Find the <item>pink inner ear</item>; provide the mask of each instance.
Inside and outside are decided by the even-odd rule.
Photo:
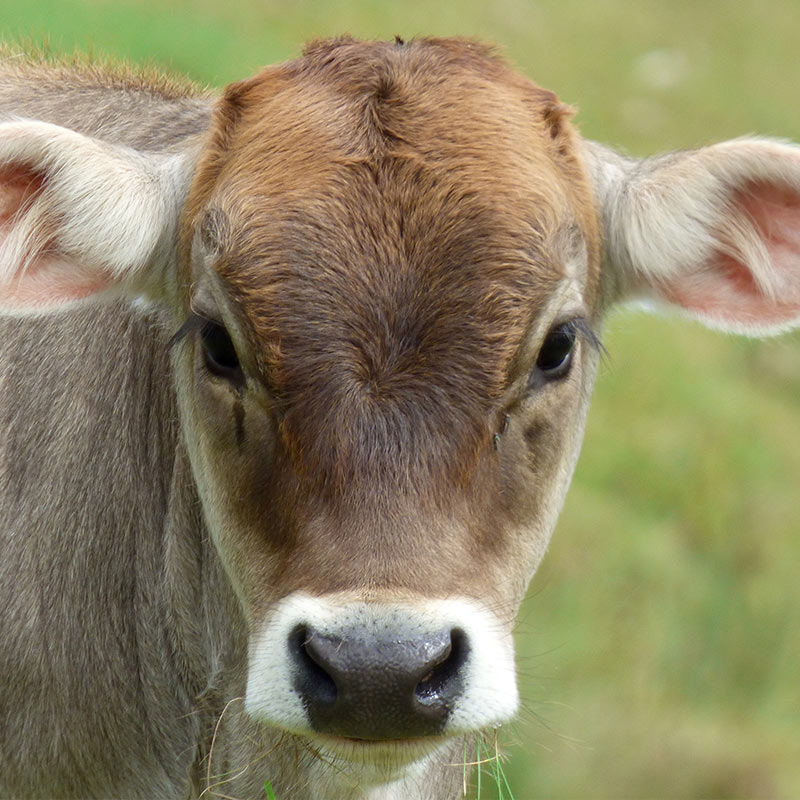
[[[7,310],[45,310],[55,308],[69,302],[83,299],[108,289],[112,282],[112,276],[105,270],[97,270],[72,261],[59,253],[54,236],[48,236],[44,230],[40,230],[37,250],[23,272],[19,272],[19,265],[13,265],[0,286],[0,305]],[[42,173],[26,166],[10,165],[0,168],[0,245],[5,236],[45,188],[46,178]]]
[[[734,326],[772,327],[784,325],[800,317],[800,193],[793,189],[762,182],[755,182],[736,192],[734,202],[752,223],[769,254],[770,268],[766,276],[775,299],[763,292],[749,266],[740,260],[719,251],[695,274],[679,278],[665,288],[664,292],[668,300],[696,313],[709,321]]]
[[[7,284],[0,286],[0,297],[4,308],[8,309],[43,310],[55,308],[68,302],[84,299],[109,289],[113,282],[112,277],[107,270],[97,270],[81,269],[80,265],[73,263],[54,254],[43,254],[35,263],[32,270],[26,273],[24,279],[15,279]]]
[[[800,300],[800,194],[794,190],[769,184],[753,184],[740,194],[740,200],[742,207],[752,220],[765,243],[775,270],[774,282],[779,300],[785,295],[797,302]]]
[[[4,167],[0,167],[0,228],[5,227],[20,210],[30,203],[42,191],[45,180],[42,174],[27,167],[14,165]]]

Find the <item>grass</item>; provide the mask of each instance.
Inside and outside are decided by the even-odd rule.
[[[482,738],[477,741],[475,748],[475,766],[473,779],[475,800],[515,800],[515,796],[507,777],[503,762],[504,756],[500,749],[496,732],[491,746]]]
[[[598,384],[581,462],[551,549],[521,611],[518,642],[524,713],[505,740],[511,759],[499,775],[481,774],[480,793],[514,791],[516,797],[800,797],[800,587],[796,576],[800,555],[800,337],[750,342],[713,334],[676,320],[621,314],[611,319],[604,341],[611,355]],[[292,57],[308,38],[348,31],[361,37],[460,33],[496,41],[524,72],[580,108],[577,120],[584,134],[641,155],[754,132],[800,139],[797,46],[800,6],[795,0],[639,0],[539,0],[462,0],[458,2],[351,0],[323,3],[312,0],[245,0],[222,4],[212,0],[173,0],[167,8],[155,0],[4,0],[0,31],[6,38],[25,36],[63,50],[82,49],[159,63],[215,86],[245,76],[263,64]]]

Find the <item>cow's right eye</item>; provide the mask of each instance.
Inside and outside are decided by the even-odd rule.
[[[239,382],[243,379],[240,363],[235,348],[228,332],[224,326],[212,321],[206,320],[201,330],[201,336],[204,353],[204,358],[207,369],[213,374],[227,379],[233,382]]]

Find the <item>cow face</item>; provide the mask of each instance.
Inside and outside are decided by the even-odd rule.
[[[554,96],[520,80],[487,53],[468,44],[362,45],[337,43],[312,49],[301,62],[277,68],[229,89],[217,110],[209,147],[193,181],[185,227],[185,344],[180,367],[189,444],[209,526],[240,598],[252,637],[247,702],[253,716],[290,730],[360,739],[408,739],[430,734],[459,733],[503,722],[517,706],[510,629],[525,587],[544,551],[574,466],[597,357],[598,242],[589,195],[565,113]]]

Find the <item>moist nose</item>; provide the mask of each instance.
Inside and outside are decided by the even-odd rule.
[[[415,637],[401,636],[389,630],[367,635],[360,631],[322,632],[301,624],[289,636],[289,645],[294,663],[295,689],[299,692],[313,728],[321,733],[368,740],[412,738],[440,734],[462,690],[462,674],[468,655],[467,637],[460,629],[446,629]]]

